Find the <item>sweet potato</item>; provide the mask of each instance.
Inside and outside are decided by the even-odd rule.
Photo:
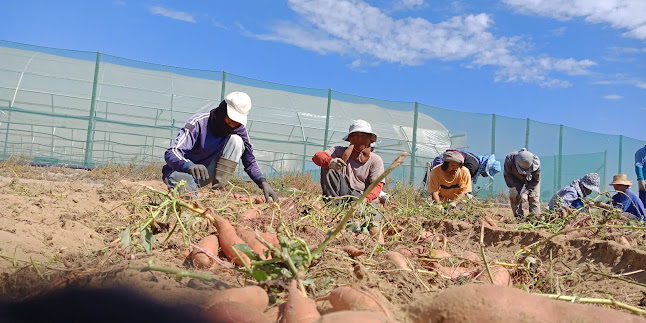
[[[334,311],[343,311],[347,310],[364,311],[370,311],[379,313],[387,317],[391,318],[394,316],[388,307],[388,302],[379,291],[370,289],[364,285],[356,284],[351,284],[338,287],[331,291],[331,293],[327,296],[317,299],[317,301],[326,300],[330,303]]]
[[[406,257],[416,257],[421,254],[425,254],[426,252],[425,248],[422,246],[416,245],[418,246],[403,247],[395,249],[395,251],[405,256]]]
[[[266,309],[269,303],[269,299],[265,290],[257,286],[247,286],[240,288],[234,288],[218,291],[207,299],[203,307],[208,309],[218,303],[225,302],[234,302],[243,303],[251,306],[262,312]]]
[[[353,151],[354,147],[353,143],[352,145],[351,143],[346,149],[342,155],[342,160],[347,163],[347,162],[351,155]]]
[[[618,242],[622,245],[627,248],[632,248],[632,246],[631,244],[625,236],[620,236],[619,238],[618,236],[617,242]]]
[[[252,208],[245,211],[240,215],[240,219],[243,220],[251,220],[256,218],[260,215],[260,211],[258,209]]]
[[[265,255],[268,248],[257,239],[255,233],[250,230],[240,226],[236,226],[236,233],[255,253],[259,255],[262,260],[271,259],[271,256],[268,257]]]
[[[389,251],[386,255],[386,259],[387,259],[393,262],[398,267],[396,268],[405,269],[409,269],[408,263],[407,262],[405,258],[401,253],[394,251]]]
[[[259,235],[268,242],[272,244],[275,247],[280,250],[281,248],[280,242],[275,234],[266,233],[260,232]]]
[[[384,316],[381,314],[375,312],[363,311],[340,311],[327,314],[318,319],[315,323],[336,323],[340,322],[345,323],[396,323],[397,321]]]
[[[485,222],[489,225],[493,227],[497,226],[495,221],[490,217],[485,215],[484,218],[483,216]]]
[[[221,323],[269,323],[270,321],[257,309],[252,306],[242,303],[230,301],[223,302],[220,302],[215,304],[202,313],[206,322]]]
[[[225,219],[216,215],[214,217],[216,223],[215,224],[219,234],[219,242],[220,246],[226,257],[235,263],[242,266],[243,262],[239,259],[235,252],[234,253],[233,246],[236,244],[244,244],[245,242],[236,234],[235,230],[231,224]],[[240,251],[238,251],[240,254],[242,259],[248,264],[250,264],[250,260],[245,254]]]
[[[301,293],[297,286],[296,280],[292,280],[289,289],[289,295],[282,314],[279,321],[281,323],[308,323],[313,322],[320,318],[320,314],[317,309],[316,302]]]
[[[508,270],[502,266],[498,265],[493,265],[489,267],[492,274],[493,279],[493,285],[506,286],[512,286],[513,284]],[[492,284],[492,282],[485,268],[483,266],[482,271],[478,279],[487,284]]]
[[[434,233],[426,231],[422,231],[420,234],[418,241],[423,243],[426,242],[432,242],[436,239],[436,235]]]
[[[624,323],[637,322],[646,322],[644,318],[614,310],[591,305],[579,304],[549,299],[534,295],[515,288],[483,284],[467,284],[447,289],[433,296],[424,297],[416,301],[407,308],[407,314],[412,323],[441,322],[581,322],[620,322]]]
[[[219,246],[218,237],[214,235],[210,235],[203,238],[198,242],[197,246],[206,251],[210,253],[210,256],[206,254],[201,250],[196,248],[192,250],[190,255],[192,260],[193,265],[197,268],[204,269],[210,268],[215,262],[212,256],[217,256],[219,250]]]
[[[381,232],[380,227],[376,226],[371,226],[369,230],[369,232],[372,238],[382,244],[386,243],[385,242],[384,238],[384,234],[385,233]]]
[[[448,258],[452,257],[452,255],[445,251],[441,249],[434,249],[430,252],[430,256],[436,258],[445,259],[443,258]]]
[[[361,255],[365,254],[365,252],[353,246],[349,245],[345,246],[344,246],[340,249],[342,250],[352,257],[357,257]]]
[[[285,303],[283,303],[277,306],[274,306],[268,309],[264,312],[265,317],[270,321],[273,322],[278,322],[280,318],[280,314],[284,312],[284,307]]]
[[[477,274],[479,272],[477,268],[452,267],[444,267],[438,263],[433,266],[441,275],[447,276],[453,279],[460,277],[470,278],[474,278]]]

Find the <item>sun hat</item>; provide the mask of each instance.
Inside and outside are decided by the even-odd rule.
[[[230,119],[239,123],[246,126],[247,120],[247,116],[251,108],[251,99],[246,93],[242,92],[231,92],[225,97],[225,101],[227,105],[227,114]]]
[[[600,182],[600,178],[598,174],[596,173],[588,173],[590,174],[586,174],[582,179],[581,177],[581,184],[588,189],[592,191],[599,192],[600,192],[599,186]]]
[[[522,148],[518,153],[515,159],[515,160],[517,167],[524,169],[524,170],[529,169],[532,164],[534,159],[534,155],[525,148]]]
[[[495,174],[496,174],[501,171],[501,166],[499,161],[495,160],[495,156],[493,153],[487,160],[485,168],[485,171],[488,176],[493,179]]]
[[[464,163],[464,155],[460,152],[457,150],[447,150],[443,153],[442,157],[444,162],[451,162],[449,161],[456,162],[462,164]]]
[[[630,186],[632,185],[632,181],[627,180],[627,175],[625,174],[618,174],[613,176],[613,181],[609,184],[612,185],[618,184]]]
[[[370,137],[371,143],[376,142],[377,138],[377,135],[372,131],[371,126],[368,122],[364,120],[359,119],[353,121],[349,128],[348,134],[344,136],[342,140],[346,141],[350,141],[348,139],[349,135],[355,132],[361,132],[370,134]]]

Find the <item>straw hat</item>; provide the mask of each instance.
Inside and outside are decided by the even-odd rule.
[[[625,174],[618,174],[613,176],[613,181],[609,184],[612,185],[618,184],[630,186],[632,185],[632,182],[628,180],[627,179],[627,175]]]

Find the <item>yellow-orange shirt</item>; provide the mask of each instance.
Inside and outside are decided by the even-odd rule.
[[[469,170],[464,166],[459,169],[453,178],[449,178],[449,174],[441,169],[441,164],[432,168],[426,190],[430,193],[439,192],[440,199],[445,202],[456,199],[460,194],[469,193],[472,191],[472,184]]]

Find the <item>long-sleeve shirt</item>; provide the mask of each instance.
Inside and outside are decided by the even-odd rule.
[[[637,150],[635,154],[635,168],[637,179],[638,180],[644,180],[644,173],[643,169],[645,164],[646,164],[646,146]]]
[[[208,167],[211,162],[221,154],[228,140],[229,136],[223,137],[214,136],[208,129],[209,112],[193,115],[188,120],[164,155],[166,163],[162,170],[164,179],[174,171],[187,172],[188,168],[195,164],[202,164]],[[256,184],[260,186],[261,179],[264,177],[256,161],[247,131],[244,124],[235,129],[233,133],[241,137],[244,144],[244,150],[241,158],[245,171]]]
[[[644,206],[642,202],[637,195],[629,189],[626,189],[625,193],[619,192],[612,197],[612,204],[614,207],[621,208],[623,212],[631,213],[641,219],[646,223],[646,218],[644,218],[645,211],[644,210]]]
[[[521,173],[517,170],[516,165],[515,159],[519,152],[511,152],[506,158],[504,164],[504,177],[507,187],[523,188],[524,184],[527,190],[533,190],[539,185],[540,179],[540,162],[537,156],[534,156],[533,166],[536,165],[536,170],[531,173],[531,180],[527,181],[526,175]]]

